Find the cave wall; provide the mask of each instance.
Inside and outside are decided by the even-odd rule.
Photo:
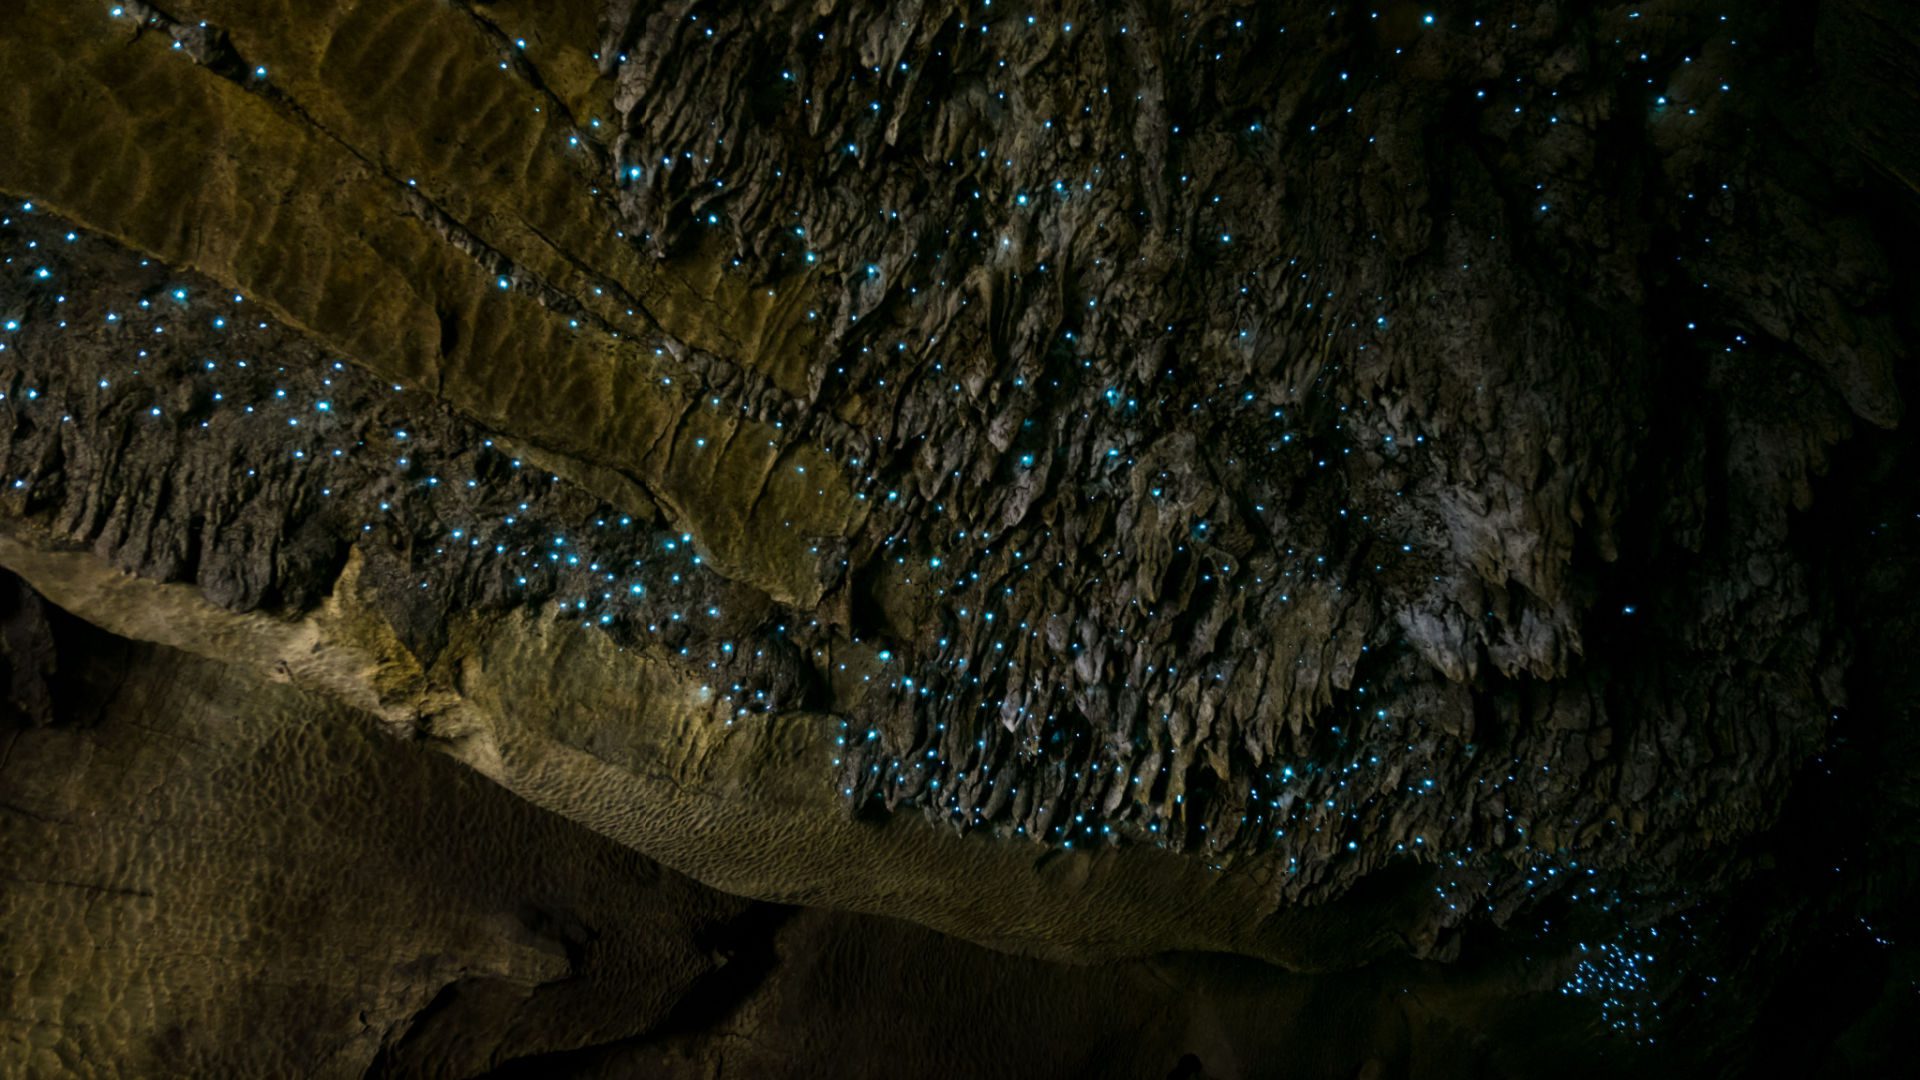
[[[1701,1025],[1703,1054],[1841,976],[1809,959],[1820,941],[1898,987],[1880,942],[1911,881],[1902,758],[1914,474],[1904,415],[1913,341],[1915,13],[1879,0],[1729,10],[1691,2],[1355,8],[1065,3],[997,14],[960,3],[234,5],[216,0],[92,7],[23,0],[0,41],[13,89],[0,106],[0,247],[0,560],[54,605],[118,635],[267,679],[450,755],[523,800],[728,895],[909,921],[1035,961],[1105,963],[1204,949],[1311,973],[1531,955],[1598,1028],[1645,1045],[1669,1004]],[[7,638],[10,709],[46,725],[44,641]],[[1835,1039],[1858,1017],[1839,1008],[1814,1027]]]
[[[50,714],[10,713],[0,776],[0,846],[8,866],[0,922],[7,957],[0,1069],[10,1074],[425,1076],[429,1075],[860,1076],[1049,1074],[1094,1077],[1478,1075],[1539,1060],[1540,1048],[1489,1040],[1491,1034],[1578,1015],[1543,978],[1500,965],[1445,983],[1417,965],[1321,979],[1191,954],[1079,967],[1005,955],[891,919],[752,902],[709,889],[561,817],[535,808],[427,746],[396,740],[373,718],[231,665],[110,636],[36,600],[8,611],[11,640],[40,639],[35,681]],[[1587,1034],[1596,1068],[1611,1051],[1598,1033]]]

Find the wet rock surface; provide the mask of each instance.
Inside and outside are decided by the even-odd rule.
[[[438,743],[518,793],[722,890],[905,918],[999,948],[1083,961],[1204,947],[1311,971],[1418,961],[1469,966],[1488,949],[1553,956],[1551,983],[1628,1042],[1653,1043],[1668,1002],[1694,1018],[1697,1053],[1821,982],[1814,941],[1882,942],[1911,868],[1903,759],[1916,502],[1904,412],[1913,344],[1911,85],[1920,34],[1905,9],[1863,0],[1760,13],[1693,4],[1327,10],[1303,5],[469,4],[263,11],[212,1],[81,13],[41,4],[0,46],[24,84],[3,118],[20,151],[0,168],[5,207],[0,471],[12,564],[54,601],[119,633],[234,661]],[[0,679],[21,716],[55,723],[45,603],[23,585],[0,600]],[[90,573],[191,586],[195,614],[162,619]],[[666,787],[727,809],[650,806]]]

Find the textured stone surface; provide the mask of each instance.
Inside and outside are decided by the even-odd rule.
[[[1319,980],[1190,955],[1082,968],[1006,956],[891,920],[753,903],[708,890],[578,826],[532,807],[435,752],[387,738],[369,718],[220,663],[110,637],[56,614],[66,667],[55,683],[60,723],[4,727],[0,843],[7,855],[0,933],[8,943],[0,1069],[17,1076],[121,1071],[143,1075],[521,1075],[770,1076],[1011,1075],[1042,1068],[1056,1075],[1122,1077],[1194,1076],[1346,1076],[1367,1064],[1439,1077],[1524,1067],[1531,1051],[1483,1039],[1521,1015],[1560,1020],[1575,1014],[1542,973],[1510,983],[1513,1016],[1480,1013],[1483,990],[1440,986],[1411,966]]]
[[[432,741],[520,795],[725,891],[901,917],[989,946],[1079,961],[1208,948],[1308,971],[1469,955],[1477,939],[1538,935],[1607,1025],[1645,1038],[1658,999],[1698,1001],[1733,966],[1756,988],[1720,1019],[1732,1031],[1793,980],[1799,945],[1742,958],[1770,931],[1809,942],[1862,895],[1884,908],[1909,848],[1884,814],[1829,864],[1832,770],[1902,806],[1910,783],[1870,765],[1913,709],[1899,654],[1915,517],[1905,405],[1913,343],[1917,25],[1904,4],[1842,0],[1753,13],[1693,3],[1387,8],[894,3],[249,5],[196,1],[110,10],[30,1],[0,39],[4,193],[4,560],[56,604],[120,634],[243,665]],[[29,592],[5,601],[8,702],[47,723],[45,622]],[[1579,951],[1664,932],[1708,962],[1609,972]],[[1828,899],[1794,895],[1783,870],[1875,865]]]
[[[8,728],[1,781],[7,885],[0,893],[0,928],[8,943],[4,1001],[9,1022],[0,1067],[13,1076],[113,1070],[146,1075],[358,1074],[376,1065],[440,1064],[466,1075],[512,1054],[565,1051],[659,1024],[725,966],[726,958],[705,945],[751,914],[750,903],[706,889],[594,834],[538,810],[446,759],[381,737],[365,718],[219,664],[91,633],[68,650],[60,724]]]
[[[425,746],[392,740],[372,718],[226,664],[110,637],[44,604],[38,622],[60,662],[47,684],[55,725],[14,714],[0,731],[0,852],[6,856],[0,936],[6,947],[0,1068],[11,1074],[263,1075],[903,1076],[1259,1077],[1617,1075],[1658,1075],[1673,1061],[1596,1031],[1587,1004],[1552,991],[1564,968],[1491,945],[1455,965],[1390,962],[1339,975],[1293,976],[1254,962],[1190,954],[1078,967],[1004,955],[889,919],[747,902],[702,887],[576,825],[531,807]],[[1835,1050],[1806,1054],[1806,1002],[1779,1050],[1837,1076],[1886,1069],[1912,968]],[[1770,1049],[1756,1032],[1745,1051]]]

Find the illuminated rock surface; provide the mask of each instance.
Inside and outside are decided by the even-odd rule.
[[[8,1070],[482,1072],[494,1068],[644,1074],[1521,1075],[1572,1068],[1883,1067],[1891,1025],[1916,1012],[1911,920],[1917,457],[1903,417],[1913,356],[1920,25],[1902,4],[1834,0],[1776,14],[1690,3],[1442,9],[1224,5],[438,3],[72,5],[32,0],[1,31],[0,564],[9,569],[0,673],[13,723],[5,761]]]

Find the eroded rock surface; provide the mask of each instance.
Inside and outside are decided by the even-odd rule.
[[[8,944],[0,1066],[11,1075],[87,1074],[111,1066],[142,1075],[523,1075],[761,1076],[1010,1075],[1053,1061],[1055,1075],[1098,1077],[1233,1076],[1284,1062],[1286,1075],[1347,1075],[1369,1063],[1436,1076],[1523,1066],[1536,1051],[1483,1039],[1522,1016],[1578,1024],[1578,1008],[1551,993],[1546,974],[1519,982],[1496,965],[1458,987],[1442,986],[1410,964],[1323,980],[1192,955],[1078,968],[991,952],[900,921],[752,902],[707,889],[575,824],[537,809],[428,748],[392,740],[369,718],[229,665],[111,637],[54,614],[65,667],[53,687],[61,722],[5,727],[1,842],[8,856],[0,919]],[[1475,1014],[1473,982],[1513,981],[1514,1016]]]
[[[1834,897],[1875,893],[1907,847],[1801,848],[1835,769],[1896,805],[1908,783],[1871,765],[1914,704],[1901,653],[1916,508],[1904,411],[1913,344],[1914,93],[1920,31],[1903,5],[1855,0],[1749,12],[1691,3],[1413,7],[900,3],[243,5],[198,1],[92,10],[35,2],[0,40],[0,63],[24,74],[0,116],[15,150],[1,165],[5,560],[57,604],[124,635],[240,664],[434,741],[517,793],[713,886],[747,896],[902,917],[993,947],[1083,961],[1206,948],[1318,971],[1401,957],[1457,962],[1480,936],[1537,940],[1605,1028],[1650,1039],[1659,1000],[1701,1001],[1732,964],[1756,987],[1718,1022],[1747,1024],[1801,961],[1750,945],[1763,926],[1809,936],[1853,901],[1793,896],[1780,867],[1882,866]],[[8,701],[46,723],[44,623],[31,592],[6,602]],[[1657,931],[1710,962],[1642,966]]]

